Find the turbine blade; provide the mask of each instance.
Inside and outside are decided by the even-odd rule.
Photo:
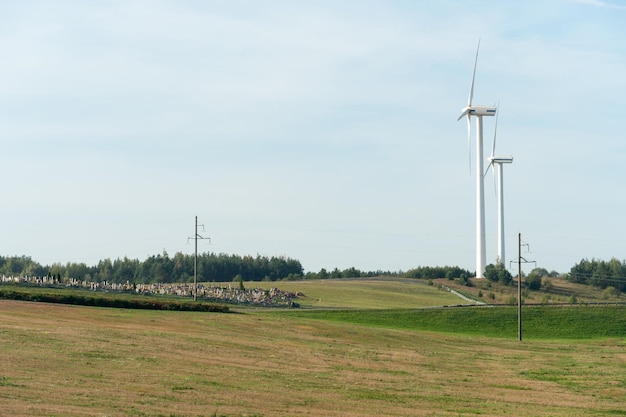
[[[497,129],[499,113],[499,104],[498,102],[498,107],[496,107],[496,118],[495,122],[494,135],[493,139],[491,156],[493,157],[495,155],[496,137],[497,133]]]
[[[469,108],[466,108],[458,118],[457,121],[461,120],[463,117],[469,114],[470,110]]]
[[[484,173],[483,176],[484,177],[486,176],[489,171],[492,167],[493,163],[493,161],[489,161],[491,162],[488,164],[487,168]]]
[[[472,79],[469,96],[468,101],[468,107],[471,107],[473,96],[475,77],[476,69],[477,65],[477,61],[479,52],[480,44],[480,39],[479,37],[478,45],[476,53],[474,66]]]

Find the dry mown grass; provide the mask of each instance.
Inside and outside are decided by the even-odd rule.
[[[588,342],[529,342],[399,331],[284,317],[276,313],[223,314],[137,311],[0,301],[0,414],[4,416],[240,416],[432,416],[501,415],[536,416],[623,415],[626,403],[626,344],[623,339]]]

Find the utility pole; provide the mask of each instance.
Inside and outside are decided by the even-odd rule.
[[[522,341],[522,309],[521,286],[521,275],[522,277],[521,268],[521,259],[522,261],[521,252],[521,233],[518,233],[518,341]]]
[[[518,285],[517,303],[518,305],[518,340],[522,342],[522,293],[521,288],[522,272],[521,267],[522,263],[535,263],[536,266],[536,261],[530,261],[521,256],[521,250],[522,246],[526,246],[529,252],[529,243],[522,243],[521,237],[521,233],[518,233],[518,279],[517,277]]]
[[[193,297],[194,301],[197,301],[197,270],[198,248],[198,239],[208,239],[210,242],[210,238],[204,237],[198,234],[198,218],[199,217],[195,216],[195,230],[194,237],[195,245],[194,268],[194,288]],[[204,225],[201,224],[202,228],[204,232]],[[188,241],[192,238],[188,238]]]

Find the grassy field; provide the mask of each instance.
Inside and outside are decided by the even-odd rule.
[[[517,343],[515,308],[478,308],[409,310],[396,304],[389,311],[364,292],[362,296],[355,290],[347,292],[357,301],[326,301],[352,310],[273,310],[243,309],[231,314],[113,309],[0,300],[0,415],[15,416],[303,416],[503,416],[626,416],[626,313],[623,307],[528,308],[528,339]],[[298,288],[309,297],[325,299],[314,286],[307,289]],[[599,327],[616,329],[615,333],[597,337]],[[409,284],[418,290],[436,291],[432,286]],[[354,310],[362,303],[373,303],[370,310]],[[533,326],[549,330],[533,336]],[[448,293],[437,291],[433,297]]]
[[[364,279],[354,280],[347,279],[329,280],[256,282],[247,282],[246,287],[270,288],[275,287],[282,290],[301,293],[297,301],[304,308],[344,308],[367,309],[412,308],[460,304],[465,302],[449,292],[440,290],[433,286],[428,286],[425,282],[416,280],[380,279]]]
[[[283,313],[283,316],[305,317],[324,321],[339,322],[401,330],[426,331],[455,334],[460,334],[515,339],[518,335],[518,307],[463,307],[465,308],[377,310],[355,310],[291,311]],[[546,306],[528,306],[523,308],[523,339],[568,339],[577,340],[604,337],[622,337],[626,335],[626,306],[592,306],[583,305],[566,307]]]

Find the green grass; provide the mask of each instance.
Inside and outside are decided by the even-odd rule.
[[[245,282],[246,288],[256,287],[269,289],[273,287],[285,291],[298,292],[304,294],[296,300],[304,308],[332,308],[377,309],[404,308],[413,308],[463,304],[467,302],[446,291],[440,290],[433,286],[426,285],[425,281],[415,280],[377,279],[360,278],[362,279],[355,279],[261,282]]]
[[[464,307],[460,308],[381,310],[345,310],[291,311],[283,313],[290,315],[334,322],[339,322],[401,330],[426,331],[508,338],[517,338],[518,322],[517,307]],[[567,307],[545,306],[534,306],[522,308],[523,338],[542,339],[582,339],[616,337],[624,337],[626,333],[626,306],[575,306]]]

